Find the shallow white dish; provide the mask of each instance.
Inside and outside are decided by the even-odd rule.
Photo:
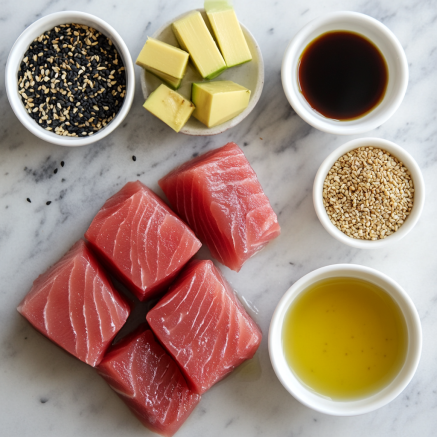
[[[332,134],[345,135],[360,134],[376,128],[389,119],[401,104],[407,88],[409,75],[408,70],[408,65],[404,50],[395,36],[387,27],[377,20],[369,16],[355,12],[342,11],[327,14],[310,22],[299,31],[291,41],[284,54],[281,73],[283,89],[290,104],[298,115],[309,124],[318,129]],[[389,77],[385,95],[381,103],[365,116],[351,121],[340,121],[324,117],[313,109],[308,103],[301,92],[298,81],[298,69],[300,56],[307,45],[321,34],[334,30],[344,30],[359,33],[373,42],[379,49],[386,60],[389,72]]]
[[[287,391],[303,404],[315,410],[326,414],[338,416],[351,416],[366,413],[377,409],[385,405],[397,397],[405,388],[411,380],[417,368],[420,358],[422,346],[422,334],[420,320],[414,304],[406,292],[394,281],[384,274],[372,268],[350,264],[338,264],[321,268],[311,272],[303,277],[290,287],[280,300],[274,312],[270,325],[268,343],[270,358],[274,370],[278,378]],[[332,277],[352,277],[372,282],[386,291],[398,304],[404,316],[408,333],[408,347],[405,361],[401,370],[390,384],[375,394],[358,400],[348,401],[334,401],[327,397],[317,394],[301,382],[294,374],[287,362],[282,348],[282,328],[288,309],[297,296],[311,285],[323,279]]]
[[[48,142],[64,146],[84,146],[100,140],[112,132],[124,119],[128,113],[132,104],[135,87],[135,78],[132,60],[128,48],[121,37],[112,26],[96,16],[87,13],[75,11],[64,11],[48,15],[36,21],[23,31],[17,39],[10,52],[6,66],[6,88],[9,101],[14,112],[22,124],[31,132],[38,137]],[[18,70],[24,54],[34,39],[55,26],[69,23],[75,23],[87,25],[96,29],[112,40],[122,58],[125,67],[126,77],[126,95],[120,111],[110,123],[95,134],[81,138],[62,136],[46,130],[40,126],[28,114],[18,93],[17,76]]]
[[[220,125],[210,128],[207,127],[192,116],[180,131],[180,133],[196,136],[207,136],[219,134],[235,126],[248,116],[255,106],[261,95],[264,83],[264,65],[261,51],[254,37],[244,25],[240,23],[242,29],[252,55],[253,60],[239,66],[230,68],[226,70],[212,81],[223,80],[231,80],[251,90],[251,94],[248,107],[236,117]],[[208,82],[202,78],[193,65],[189,62],[186,73],[183,79],[181,87],[176,91],[189,100],[191,99],[191,86],[193,82]],[[179,46],[171,28],[173,22],[193,12],[189,11],[172,19],[157,30],[151,37],[167,43],[177,47]],[[162,82],[157,77],[138,66],[142,91],[145,100]],[[208,19],[204,9],[197,9],[201,12],[206,24],[210,28]]]
[[[419,219],[422,212],[425,200],[425,186],[422,174],[418,165],[412,156],[401,147],[394,143],[380,138],[361,138],[349,142],[341,146],[332,152],[323,162],[318,170],[314,181],[313,190],[313,201],[316,213],[322,225],[332,236],[345,244],[356,248],[365,249],[371,249],[380,248],[400,240],[411,231]],[[384,239],[374,240],[364,240],[352,238],[348,236],[338,229],[330,220],[323,204],[323,186],[327,174],[337,159],[353,149],[367,146],[377,147],[385,150],[403,162],[410,172],[414,183],[414,201],[412,210],[406,220],[398,230]]]

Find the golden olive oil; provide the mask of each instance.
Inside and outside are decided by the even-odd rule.
[[[296,377],[304,384],[317,393],[335,400],[352,400],[372,395],[389,384],[401,370],[405,360],[408,344],[408,336],[406,324],[400,308],[387,292],[374,284],[363,280],[345,277],[326,279],[313,284],[300,294],[292,304],[285,317],[282,334],[283,347],[286,359]]]

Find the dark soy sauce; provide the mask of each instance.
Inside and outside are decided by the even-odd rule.
[[[356,33],[345,31],[332,31],[321,35],[310,43],[304,50],[301,56],[298,68],[298,78],[301,91],[306,100],[315,111],[328,118],[345,121],[355,119],[364,116],[376,107],[384,97],[388,81],[388,69],[385,59],[379,50],[371,41]]]

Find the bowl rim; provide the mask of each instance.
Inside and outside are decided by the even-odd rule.
[[[310,272],[299,279],[287,290],[278,303],[273,313],[269,328],[268,341],[269,357],[276,376],[287,391],[296,399],[304,405],[316,411],[333,416],[353,416],[373,411],[387,404],[397,397],[407,386],[416,372],[420,359],[422,348],[422,330],[419,316],[412,300],[402,287],[395,281],[380,271],[369,267],[353,264],[335,264],[323,267]],[[404,365],[392,382],[375,394],[361,399],[346,401],[335,401],[315,393],[309,389],[294,375],[285,359],[282,349],[282,328],[285,315],[295,299],[312,284],[329,277],[348,277],[348,276],[372,282],[384,289],[395,301],[399,306],[406,322],[408,331],[408,347]]]
[[[333,134],[344,135],[361,134],[376,128],[384,123],[391,117],[401,104],[407,89],[409,75],[407,58],[401,44],[392,31],[379,21],[372,17],[361,13],[349,11],[338,11],[329,13],[314,19],[299,30],[292,39],[284,53],[281,69],[281,77],[283,89],[287,99],[294,110],[305,122],[322,131]],[[382,113],[375,114],[373,111],[352,122],[344,121],[337,122],[319,115],[307,104],[303,104],[298,97],[300,93],[295,77],[297,73],[291,69],[295,59],[298,59],[301,53],[299,46],[309,35],[327,24],[334,23],[339,20],[348,21],[358,21],[368,28],[378,32],[387,42],[390,48],[400,65],[398,84],[395,96]],[[375,109],[381,107],[378,105]]]
[[[117,128],[127,115],[132,105],[135,89],[135,74],[130,53],[124,41],[115,29],[101,18],[91,14],[79,11],[62,11],[49,14],[37,20],[30,25],[18,36],[9,53],[6,65],[5,82],[7,96],[13,111],[21,123],[34,135],[50,143],[69,147],[84,146],[103,139]],[[93,22],[95,26],[100,27],[105,35],[110,36],[123,60],[125,69],[127,86],[125,98],[121,109],[110,123],[95,134],[81,138],[61,136],[40,127],[27,113],[18,94],[17,71],[22,59],[23,55],[35,37],[35,33],[41,34],[57,25],[77,22],[81,25],[83,21]],[[22,46],[26,47],[22,53],[18,53]],[[51,24],[55,19],[58,24]]]
[[[241,27],[245,36],[250,38],[252,43],[255,47],[258,58],[258,65],[257,72],[258,78],[256,86],[254,90],[251,90],[251,98],[248,105],[245,110],[229,121],[211,128],[206,127],[201,129],[195,129],[184,126],[179,132],[180,133],[191,136],[213,136],[224,132],[229,129],[234,127],[246,118],[253,111],[261,96],[265,80],[264,63],[262,53],[258,43],[253,35],[246,26],[239,21]],[[151,37],[157,39],[173,22],[182,18],[197,10],[202,13],[206,12],[204,8],[199,8],[197,9],[189,10],[173,18],[165,23],[156,30]],[[139,66],[140,76],[140,81],[143,97],[146,100],[150,94],[147,90],[147,86],[145,78],[145,69]]]
[[[313,187],[313,202],[315,210],[320,222],[330,235],[343,243],[356,248],[363,249],[373,249],[380,248],[400,240],[408,234],[414,227],[420,218],[425,202],[425,183],[419,166],[412,156],[404,149],[398,145],[390,141],[384,139],[372,137],[366,137],[349,141],[336,149],[327,156],[320,166],[315,177]],[[323,185],[327,174],[337,160],[346,153],[359,147],[365,147],[367,146],[378,148],[385,150],[401,161],[410,172],[414,183],[414,199],[412,211],[400,228],[395,232],[384,239],[374,240],[365,240],[355,239],[348,236],[338,229],[330,220],[323,204]]]

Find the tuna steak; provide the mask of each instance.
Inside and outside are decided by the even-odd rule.
[[[260,343],[262,336],[260,329],[250,317],[236,297],[233,291],[211,261],[193,260],[173,285],[170,290],[146,316],[151,328],[159,340],[174,358],[181,368],[194,390],[201,394],[208,390],[212,385],[223,378],[237,366],[254,355]]]
[[[141,182],[128,182],[120,191],[107,200],[92,222],[85,235],[86,238],[102,260],[121,281],[134,292],[140,301],[149,298],[166,287],[194,254],[199,250],[201,244],[187,225],[179,219],[161,199]]]
[[[200,401],[200,396],[189,389],[186,382],[177,365],[173,360],[156,341],[151,331],[147,330],[142,332],[137,332],[122,340],[107,354],[97,370],[100,374],[127,405],[143,424],[152,431],[165,436],[171,436],[177,431]]]
[[[277,221],[277,217],[271,207],[268,199],[264,193],[255,173],[240,148],[234,143],[229,143],[223,147],[209,152],[186,163],[175,169],[158,182],[174,208],[196,233],[202,242],[206,244],[214,257],[232,270],[239,271],[246,260],[258,252],[270,241],[280,235],[280,227]]]
[[[55,265],[35,280],[30,291],[18,307],[18,311],[38,330],[54,342],[79,359],[92,366],[98,365],[111,342],[124,324],[130,312],[129,307],[114,289],[83,240],[79,240]]]

